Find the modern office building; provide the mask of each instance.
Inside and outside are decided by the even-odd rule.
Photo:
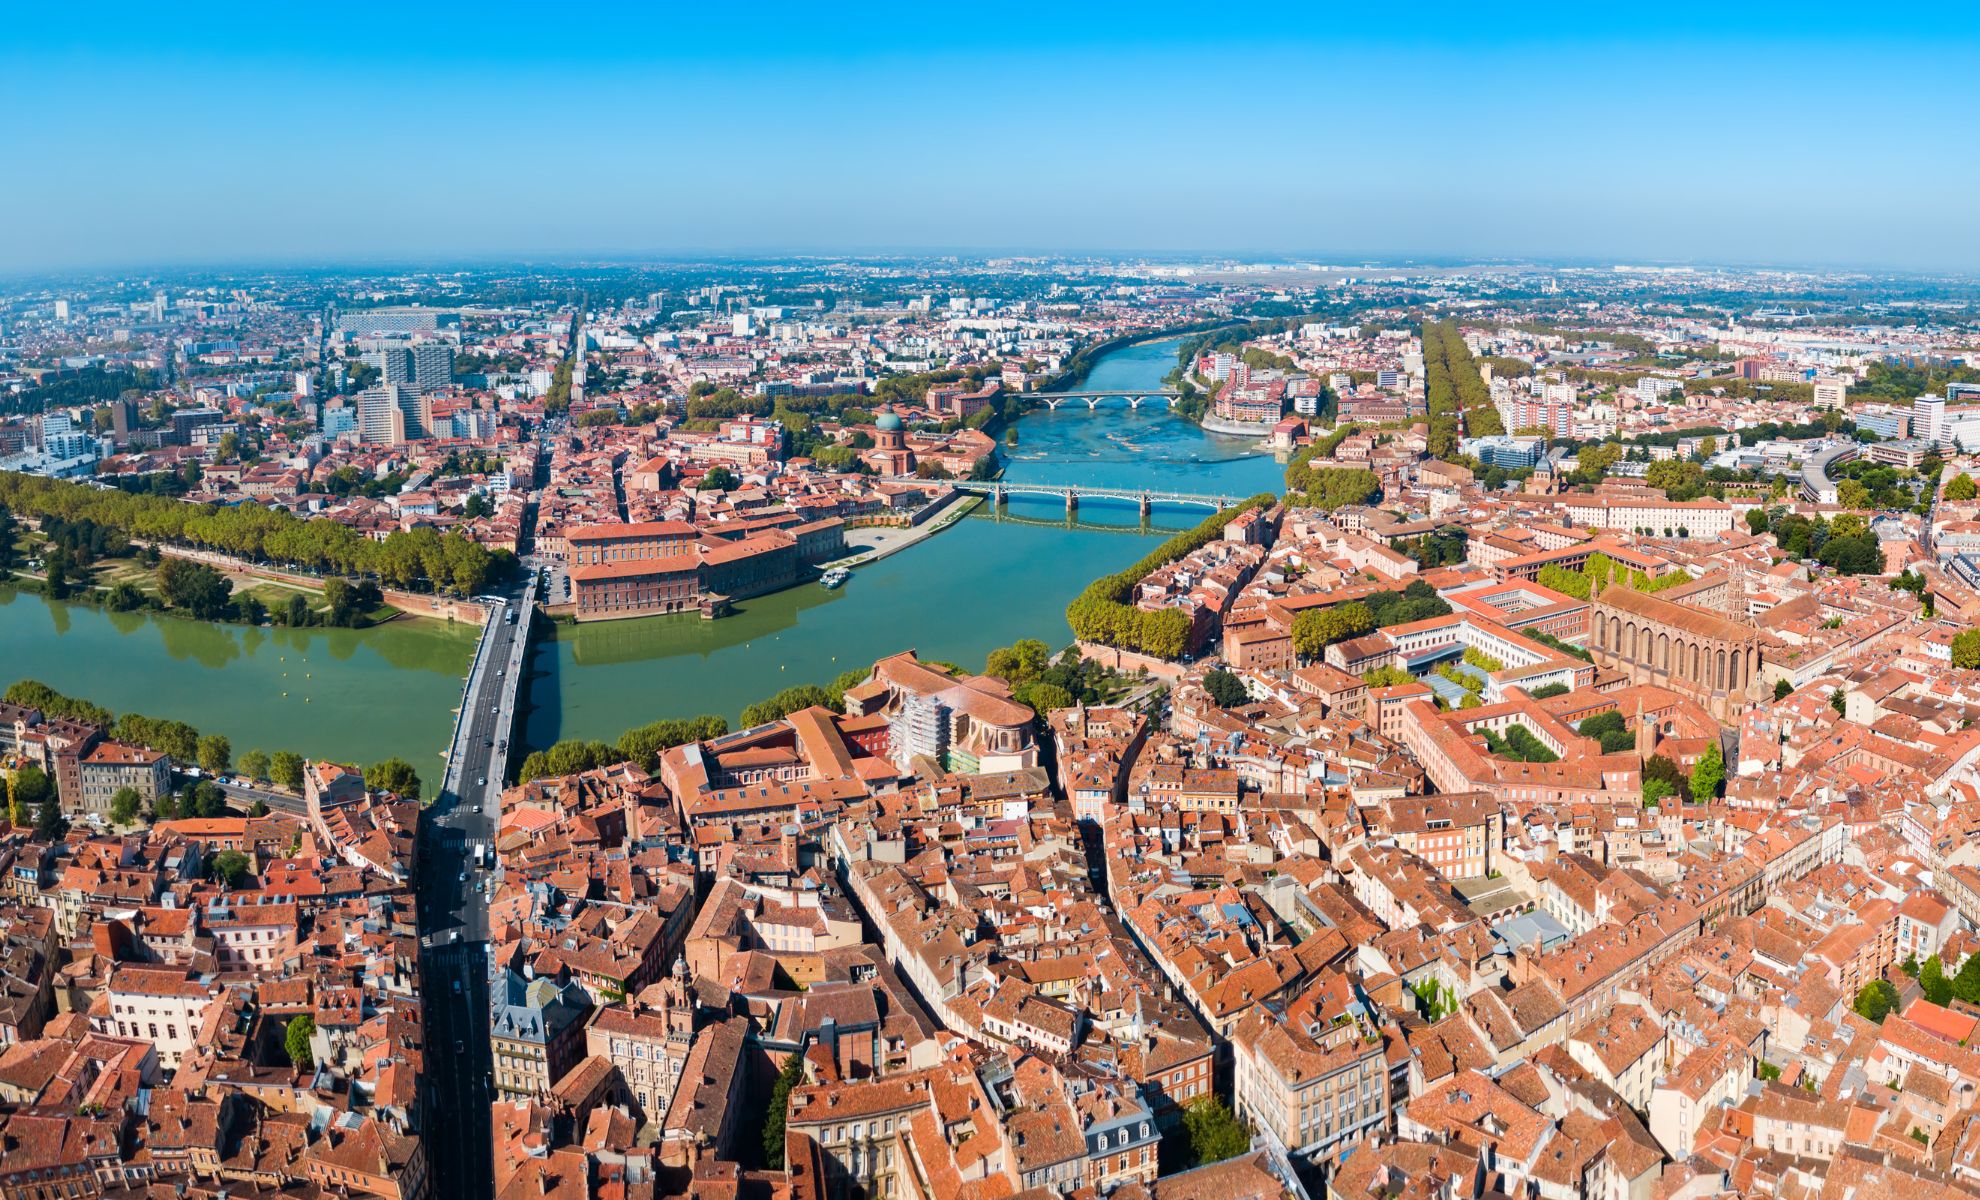
[[[1885,440],[1905,438],[1912,432],[1912,411],[1900,409],[1881,409],[1859,408],[1853,416],[1854,422],[1859,430],[1866,430]]]

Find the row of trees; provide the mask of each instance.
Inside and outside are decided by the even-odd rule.
[[[696,717],[663,719],[629,729],[614,742],[568,738],[527,756],[519,769],[519,782],[589,770],[629,761],[648,771],[655,769],[662,753],[676,746],[722,736],[730,731],[729,721],[720,715],[704,714]],[[742,710],[742,728],[770,723],[807,707],[820,706],[839,713],[844,711],[844,691],[864,681],[870,671],[862,667],[844,672],[828,684],[793,685]]]
[[[1288,502],[1331,512],[1343,507],[1369,503],[1380,495],[1380,479],[1371,469],[1351,467],[1306,468],[1303,473],[1304,489],[1288,492]]]
[[[518,772],[519,782],[574,773],[629,761],[648,771],[655,769],[663,752],[676,746],[722,736],[731,730],[726,717],[705,713],[695,717],[662,719],[627,730],[614,742],[568,738],[526,756]],[[870,671],[860,667],[844,672],[828,684],[796,684],[742,710],[744,729],[775,721],[801,709],[817,706],[844,712],[844,691],[864,681]]]
[[[1473,436],[1492,436],[1506,432],[1477,364],[1454,322],[1427,322],[1421,327],[1429,424],[1428,453],[1446,461],[1457,456],[1459,440],[1467,430]]]
[[[1169,538],[1141,560],[1122,571],[1096,578],[1068,606],[1066,616],[1076,638],[1168,659],[1178,658],[1189,649],[1193,628],[1191,617],[1174,609],[1146,611],[1127,602],[1139,582],[1150,573],[1189,554],[1221,536],[1224,526],[1244,513],[1276,503],[1278,496],[1264,492],[1212,516],[1195,528]]]
[[[17,514],[72,522],[87,520],[127,538],[200,548],[256,562],[275,562],[319,573],[373,576],[387,585],[412,590],[440,590],[465,595],[481,591],[510,565],[506,551],[493,553],[459,533],[442,534],[430,528],[394,531],[378,542],[330,518],[300,518],[285,510],[248,503],[232,506],[199,504],[13,472],[0,472],[0,502]]]
[[[539,778],[565,775],[630,761],[649,771],[657,767],[660,755],[675,746],[721,736],[730,730],[726,719],[717,715],[703,715],[698,717],[657,721],[625,731],[616,743],[565,738],[545,749],[528,754],[519,770],[518,782],[526,783]]]
[[[36,414],[50,407],[63,408],[106,402],[133,391],[142,392],[150,391],[160,386],[157,373],[148,369],[114,370],[98,367],[87,367],[74,372],[50,375],[35,385],[17,393],[0,398],[0,413]]]
[[[614,742],[567,739],[527,756],[518,772],[520,782],[584,771],[630,761],[649,771],[656,769],[661,754],[675,746],[720,737],[731,730],[726,718],[706,713],[697,717],[663,719],[627,730]],[[1085,660],[1074,647],[1054,658],[1044,641],[1025,639],[989,653],[984,672],[1011,684],[1013,698],[1042,715],[1080,701],[1095,705],[1106,700],[1103,688],[1109,673],[1102,665]],[[808,707],[821,707],[843,713],[845,692],[869,678],[870,668],[849,668],[827,684],[796,684],[742,710],[742,728],[752,728],[775,721]],[[958,670],[952,664],[931,663],[935,666]]]
[[[1360,431],[1358,426],[1351,423],[1337,427],[1295,452],[1290,459],[1285,474],[1286,486],[1289,493],[1306,493],[1314,487],[1314,471],[1327,468],[1313,468],[1311,463],[1330,459],[1343,440]]]
[[[182,767],[195,765],[211,775],[233,770],[260,783],[270,783],[292,792],[302,791],[306,761],[300,754],[286,749],[270,753],[254,748],[235,758],[230,739],[220,734],[203,734],[187,722],[130,712],[118,715],[91,701],[63,695],[41,681],[22,678],[8,687],[0,699],[12,704],[35,708],[45,715],[98,725],[116,740],[162,752]],[[368,788],[396,793],[417,800],[422,787],[414,767],[396,756],[371,765],[363,773]],[[226,811],[225,795],[208,783],[207,792],[189,791],[185,803],[176,806],[154,805],[154,814],[164,819],[177,815],[214,816]],[[113,817],[121,824],[129,824],[139,814],[134,803],[125,815],[117,815],[113,799]]]

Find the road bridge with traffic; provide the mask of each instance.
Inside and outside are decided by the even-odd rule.
[[[429,1160],[437,1195],[484,1196],[494,1195],[493,1146],[488,1114],[493,1101],[488,907],[500,870],[493,851],[501,794],[527,668],[530,625],[537,602],[538,579],[533,570],[526,579],[487,599],[490,610],[469,671],[441,780],[421,820],[416,889],[422,952],[421,977],[428,1067],[421,1080],[430,1127]]]

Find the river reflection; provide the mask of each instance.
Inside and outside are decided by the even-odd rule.
[[[474,629],[430,621],[398,620],[370,630],[260,628],[205,623],[152,613],[117,613],[0,588],[0,687],[27,677],[118,711],[179,719],[230,738],[237,753],[250,748],[295,750],[303,754],[359,762],[400,754],[424,770],[450,736],[453,711],[474,643]]]
[[[654,618],[560,630],[534,647],[524,739],[536,747],[566,736],[607,739],[656,717],[719,713],[735,721],[743,707],[792,684],[819,683],[903,648],[979,670],[989,650],[1029,636],[1060,644],[1069,638],[1064,607],[1091,578],[1133,563],[1161,538],[1201,521],[1205,509],[1158,505],[1145,523],[1133,503],[1084,502],[1070,523],[1058,498],[1017,496],[1002,513],[985,506],[926,542],[864,567],[838,592],[811,585],[748,601],[724,619]],[[398,754],[429,772],[447,743],[477,631],[430,621],[399,620],[371,630],[251,629],[52,602],[0,588],[0,687],[24,676],[111,708],[179,719],[230,737],[236,751],[281,749],[358,763]],[[1251,442],[1209,435],[1154,403],[1132,411],[1108,404],[1093,412],[1075,404],[1022,419],[1006,471],[1011,480],[1241,496],[1277,488],[1283,468]],[[1098,363],[1087,381],[1094,388],[1154,387],[1174,363],[1174,341],[1124,348]]]

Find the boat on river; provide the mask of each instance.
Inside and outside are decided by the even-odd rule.
[[[844,567],[832,567],[824,572],[819,579],[821,586],[830,589],[835,589],[841,586],[849,579],[851,574],[850,570]]]

